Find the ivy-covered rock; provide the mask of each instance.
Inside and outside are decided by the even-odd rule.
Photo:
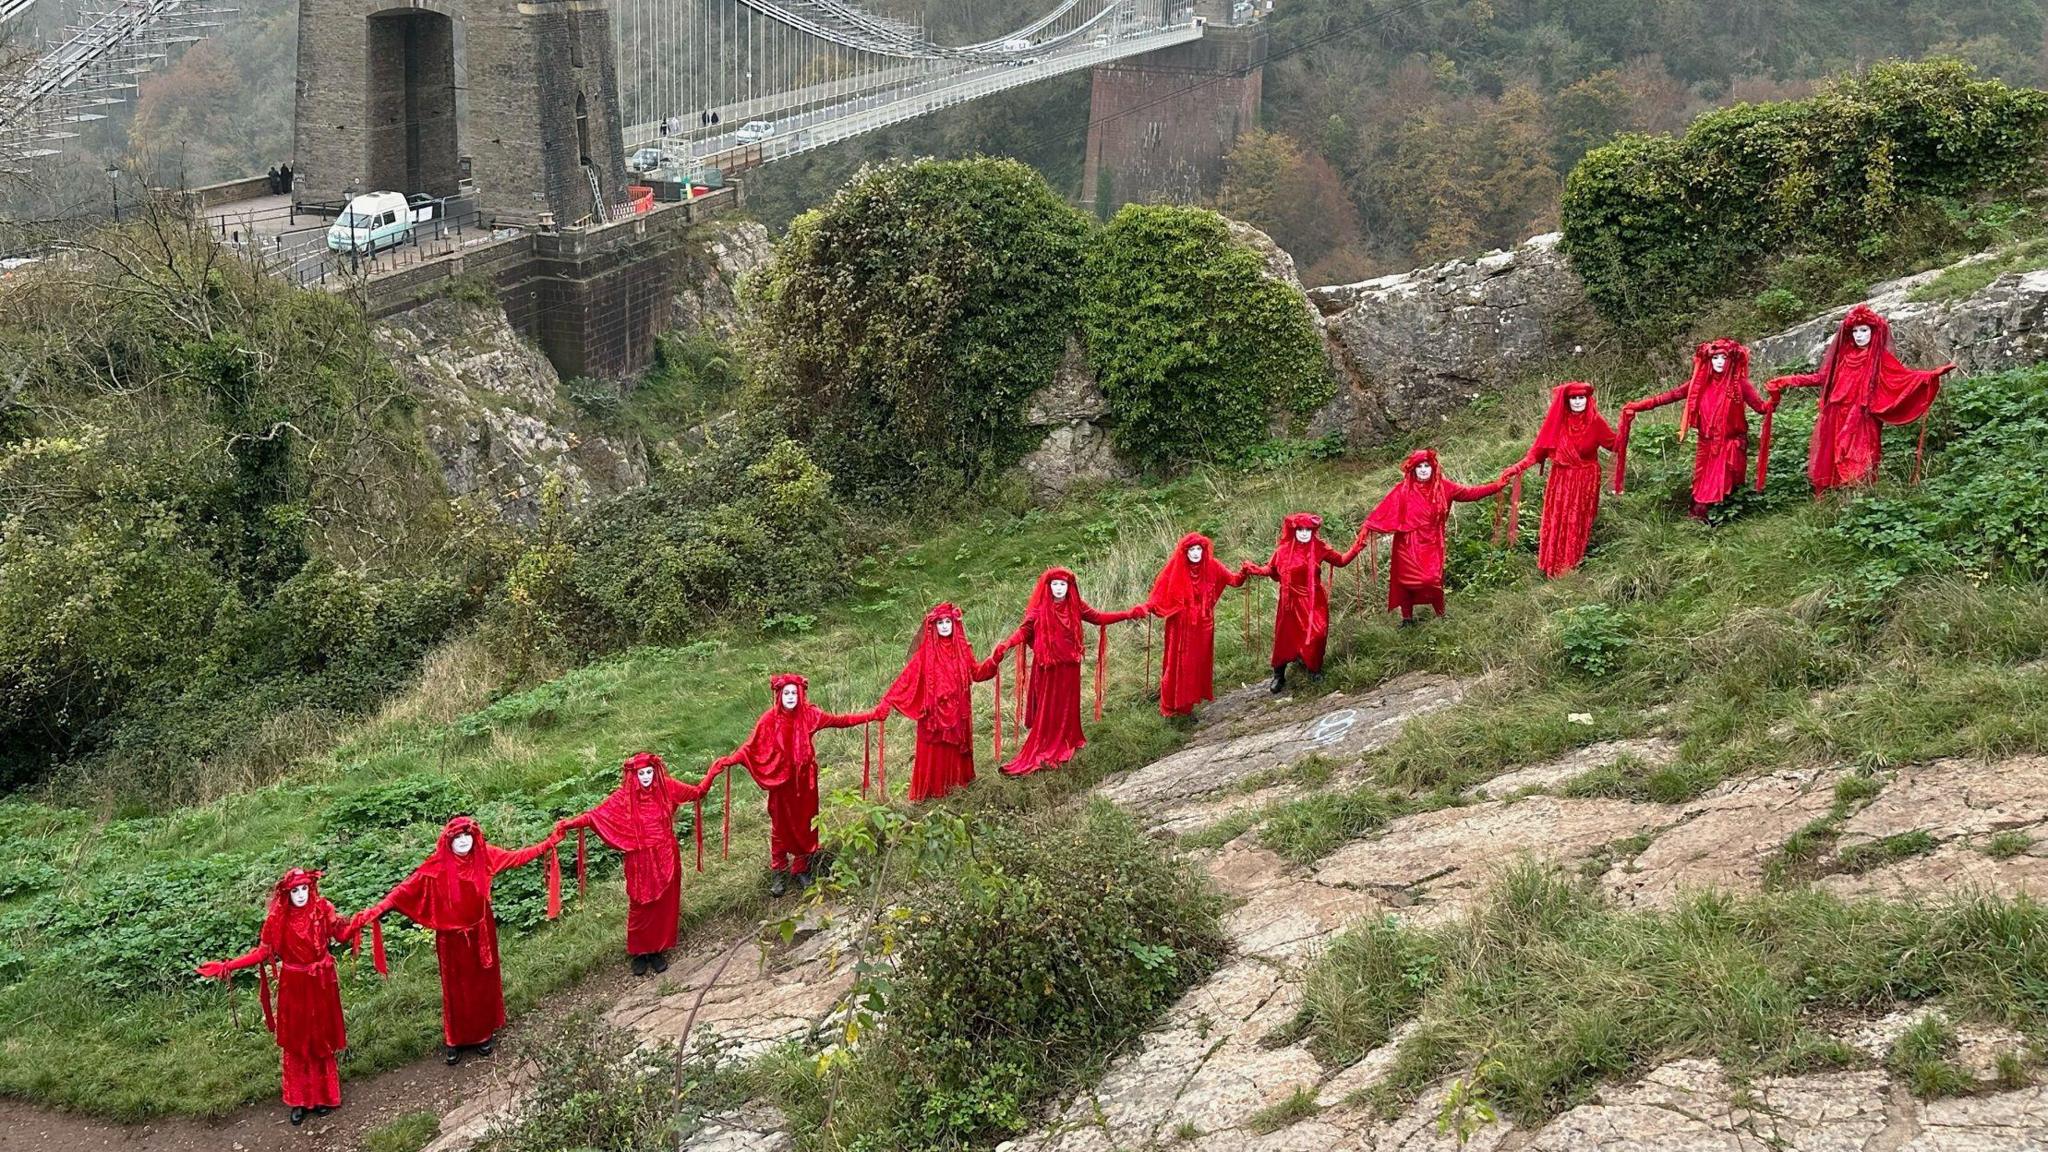
[[[1110,405],[1115,443],[1129,459],[1154,468],[1238,456],[1267,439],[1276,420],[1305,420],[1335,391],[1321,334],[1299,291],[1267,274],[1266,260],[1232,236],[1227,220],[1210,210],[1162,205],[1130,205],[1121,210],[1090,245],[1080,311],[1091,364]]]
[[[1567,180],[1561,208],[1565,246],[1595,306],[1612,321],[1649,332],[1680,329],[1698,305],[1753,290],[1771,259],[1801,252],[1822,252],[1868,260],[1881,260],[1889,226],[1912,208],[1939,198],[1963,198],[2012,188],[2037,178],[2048,135],[2048,93],[2006,86],[1955,60],[1887,64],[1834,84],[1809,100],[1740,105],[1698,118],[1683,136],[1628,136],[1588,153]]]
[[[866,169],[824,206],[794,220],[773,264],[747,283],[753,306],[745,341],[756,357],[759,389],[787,428],[835,478],[840,491],[872,503],[898,504],[921,494],[969,485],[1017,461],[1036,441],[1022,417],[1026,399],[1053,378],[1070,330],[1088,223],[1027,166],[1010,160],[976,159]]]

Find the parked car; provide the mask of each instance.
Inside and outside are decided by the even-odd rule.
[[[757,120],[746,123],[735,134],[735,140],[741,144],[750,144],[764,141],[774,136],[776,129],[774,122]]]
[[[398,192],[380,191],[353,197],[327,232],[327,246],[332,252],[352,251],[372,253],[384,248],[395,247],[409,238],[417,224],[439,218],[445,214],[445,201],[422,195],[408,199]]]
[[[665,155],[659,147],[643,147],[632,154],[627,163],[628,171],[639,172],[649,172],[659,169],[665,161]]]

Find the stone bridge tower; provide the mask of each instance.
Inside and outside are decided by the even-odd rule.
[[[1263,25],[1225,26],[1230,0],[1202,0],[1193,7],[1211,20],[1202,39],[1095,67],[1081,202],[1106,220],[1121,205],[1133,202],[1195,203],[1213,196],[1222,182],[1225,157],[1240,134],[1258,123],[1268,39]],[[1186,0],[1166,0],[1171,7],[1179,8]]]
[[[300,0],[293,193],[300,203],[337,201],[352,193],[384,190],[450,196],[465,192],[462,158],[470,158],[469,178],[488,218],[531,223],[547,212],[565,226],[596,215],[591,176],[610,204],[624,203],[626,178],[611,19],[605,0]]]

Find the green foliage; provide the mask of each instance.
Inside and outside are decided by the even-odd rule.
[[[1294,1029],[1312,1038],[1317,1057],[1332,1066],[1348,1066],[1385,1042],[1402,1022],[1411,1017],[1437,978],[1437,958],[1427,937],[1390,917],[1355,925],[1335,940],[1309,974]]]
[[[1680,137],[1629,136],[1590,152],[1566,180],[1562,211],[1566,247],[1596,307],[1617,323],[1659,332],[1679,326],[1697,305],[1742,287],[1773,257],[1803,252],[1822,262],[1880,254],[1887,230],[1917,203],[2009,189],[2034,175],[2043,150],[2048,94],[1984,79],[1960,61],[1881,64],[1860,77],[1841,80],[1809,100],[1738,106],[1701,117]],[[1838,264],[1813,269],[1825,280],[1840,279]]]
[[[1605,604],[1587,604],[1558,611],[1551,619],[1559,657],[1567,668],[1597,679],[1607,676],[1623,664],[1632,645],[1627,618]]]
[[[39,273],[13,285],[0,309],[0,356],[16,386],[0,405],[0,788],[37,778],[56,765],[94,756],[103,768],[93,783],[162,802],[190,793],[200,760],[236,761],[248,776],[276,770],[262,727],[285,709],[309,716],[357,713],[403,682],[428,648],[477,607],[472,588],[438,573],[458,567],[443,508],[418,482],[418,441],[405,387],[372,347],[364,317],[336,297],[299,291],[221,253],[210,240],[157,225],[154,235],[109,234],[102,243],[111,256]]]
[[[1891,1070],[1908,1083],[1915,1095],[1925,1099],[1964,1094],[1975,1088],[1972,1076],[1949,1060],[1956,1050],[1957,1040],[1955,1031],[1941,1015],[1930,1012],[1907,1028],[1895,1042],[1887,1063]]]
[[[530,1059],[537,1074],[532,1091],[522,1097],[509,1120],[494,1126],[477,1145],[479,1152],[560,1152],[571,1149],[601,1149],[607,1152],[672,1152],[700,1127],[705,1114],[744,1102],[747,1084],[725,1047],[700,1039],[680,1062],[674,1046],[640,1049],[634,1036],[585,1016],[551,1025],[535,1041]]]
[[[1013,160],[976,159],[867,168],[821,208],[794,219],[772,266],[750,282],[752,308],[745,340],[752,351],[763,396],[795,438],[808,446],[842,491],[872,503],[899,505],[927,493],[959,489],[1016,461],[1032,444],[1021,418],[1025,399],[1052,379],[1070,331],[1087,220],[1061,201],[1035,172]]]
[[[1268,1134],[1315,1116],[1321,1111],[1314,1090],[1304,1086],[1297,1088],[1289,1095],[1254,1112],[1246,1121],[1246,1126],[1255,1133]]]
[[[1502,876],[1467,920],[1399,937],[1380,925],[1354,930],[1376,938],[1364,946],[1341,939],[1310,973],[1309,987],[1340,985],[1366,991],[1396,984],[1396,958],[1422,954],[1434,958],[1420,996],[1367,994],[1314,1017],[1308,1034],[1312,1045],[1381,1034],[1390,1019],[1415,1018],[1422,1023],[1395,1058],[1388,1092],[1407,1099],[1452,1070],[1477,1064],[1471,1096],[1533,1126],[1580,1101],[1600,1082],[1627,1082],[1672,1059],[1719,1058],[1735,1073],[1840,1065],[1850,1055],[1816,1035],[1807,1021],[1843,1012],[1866,1013],[1938,997],[1953,1016],[2028,1029],[2048,1018],[2048,951],[2042,944],[2048,913],[2033,901],[1962,898],[1937,906],[1838,899],[1816,890],[1745,898],[1697,894],[1664,911],[1620,910],[1595,887],[1574,885],[1553,872],[1521,865]],[[1912,1080],[1924,1094],[1958,1089],[1941,1024],[1901,1043]]]
[[[909,932],[894,982],[880,1060],[895,1088],[885,1110],[892,1132],[871,1131],[872,1147],[941,1147],[1024,1130],[1032,1105],[1132,1036],[1213,964],[1222,947],[1217,931],[1218,901],[1196,875],[1145,838],[1127,815],[1098,804],[1079,816],[1003,829],[977,849],[958,876],[913,899],[906,915]]]
[[[363,1139],[363,1152],[418,1152],[440,1134],[440,1117],[436,1112],[422,1111],[403,1115],[365,1133]]]
[[[2048,368],[2029,369],[1964,379],[1948,377],[1930,425],[1929,446],[1938,453],[1920,486],[1880,489],[1844,508],[1833,531],[1867,560],[1860,571],[1868,598],[1882,596],[1910,575],[1953,574],[1978,578],[2005,569],[2022,578],[2037,579],[2048,570],[2048,492],[2038,480],[2048,472]]]
[[[1275,416],[1306,416],[1331,395],[1321,342],[1300,299],[1283,283],[1265,277],[1260,256],[1233,240],[1223,219],[1207,209],[1129,205],[1101,231],[1089,251],[1080,307],[1090,361],[1110,402],[1118,448],[1129,458],[1159,469],[1234,457],[1263,443]]]
[[[578,378],[565,384],[571,402],[612,434],[636,438],[650,446],[668,443],[731,405],[742,383],[743,368],[734,350],[709,336],[666,333],[656,339],[654,361],[638,380],[618,381]]]

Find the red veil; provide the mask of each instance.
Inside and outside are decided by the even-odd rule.
[[[494,875],[490,859],[493,852],[475,818],[459,814],[446,822],[433,852],[411,874],[428,881],[422,884],[400,883],[387,898],[388,906],[422,926],[436,932],[469,932],[492,920],[495,914],[490,896]],[[561,884],[558,852],[550,847],[546,882],[548,895],[547,916],[552,919],[560,915]],[[465,887],[482,892],[481,914],[473,919],[464,919],[453,906],[459,889]],[[372,919],[374,964],[379,973],[387,972],[380,920]],[[475,840],[468,856],[458,855],[451,846],[456,836],[466,830]],[[496,955],[486,947],[481,959],[485,968],[496,966]],[[489,933],[478,938],[488,943]]]
[[[788,783],[795,771],[814,757],[810,738],[818,728],[821,710],[808,701],[808,682],[801,674],[783,673],[770,677],[771,702],[738,752],[757,786],[764,792]],[[782,687],[793,684],[798,690],[798,705],[792,710],[781,706]]]
[[[1418,531],[1436,522],[1446,515],[1451,503],[1451,493],[1434,449],[1421,449],[1411,454],[1402,464],[1403,478],[1386,495],[1365,519],[1364,529],[1372,533],[1383,534]],[[1432,478],[1422,482],[1415,475],[1417,468],[1425,462],[1432,467]]]
[[[1614,431],[1598,410],[1593,384],[1573,381],[1556,386],[1543,422],[1521,467],[1557,460],[1560,452],[1570,448],[1576,454],[1578,444],[1591,434],[1594,442],[1614,443]],[[1513,478],[1510,500],[1512,507],[1508,529],[1508,541],[1511,546],[1518,539],[1519,507],[1522,482],[1519,468]],[[1572,413],[1568,406],[1569,399],[1582,396],[1588,400],[1584,413]]]
[[[1686,385],[1677,438],[1682,443],[1690,431],[1701,426],[1702,416],[1700,406],[1708,385],[1715,376],[1710,363],[1715,354],[1728,356],[1727,373],[1737,405],[1742,403],[1741,397],[1750,393],[1752,386],[1749,378],[1750,354],[1745,344],[1731,339],[1719,338],[1696,346],[1693,357],[1693,371]],[[1624,489],[1628,439],[1634,413],[1624,408],[1616,433],[1615,470],[1611,485],[1613,491],[1620,494]],[[1764,426],[1768,429],[1770,416],[1766,413]]]
[[[659,900],[681,863],[673,832],[674,805],[668,800],[672,779],[661,756],[642,751],[623,763],[621,785],[589,812],[590,826],[607,845],[625,854],[625,885],[630,900],[646,905]],[[585,844],[579,827],[576,868],[579,891],[585,878]],[[651,787],[642,789],[637,778],[639,769],[651,766],[656,774]],[[702,805],[700,799],[696,805],[697,823],[701,827]]]
[[[918,641],[902,671],[882,697],[882,704],[914,720],[925,722],[929,730],[943,742],[961,749],[971,744],[971,689],[975,664],[964,630],[964,620],[960,609],[948,602],[932,607],[924,619]],[[940,636],[935,628],[940,619],[953,620],[953,636]]]
[[[1233,575],[1216,557],[1212,540],[1202,533],[1191,532],[1183,536],[1156,577],[1145,605],[1151,613],[1163,618],[1190,611],[1196,619],[1213,617],[1215,597],[1202,594],[1200,586],[1221,589]],[[1197,544],[1203,549],[1203,560],[1192,565],[1186,558],[1186,551]]]
[[[1893,350],[1889,322],[1867,304],[1858,304],[1844,316],[1825,350],[1818,370],[1813,377],[1820,389],[1820,405],[1829,404],[1843,358],[1855,352],[1851,329],[1863,324],[1873,329],[1869,352],[1873,369],[1863,381],[1855,382],[1856,393],[1848,403],[1868,409],[1873,417],[1889,425],[1905,425],[1924,418],[1937,396],[1944,369],[1928,371],[1912,369],[1901,362]],[[1766,413],[1760,442],[1756,482],[1759,491],[1764,487],[1772,436],[1772,415]],[[1833,447],[1816,434],[1810,449],[1810,470],[1818,471],[1818,464]],[[1919,456],[1916,450],[1916,476]]]

